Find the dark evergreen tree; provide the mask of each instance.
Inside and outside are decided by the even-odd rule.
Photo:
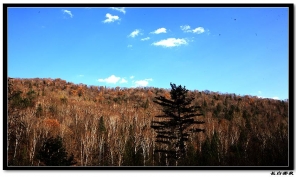
[[[188,90],[180,85],[178,87],[174,84],[170,83],[171,87],[170,95],[171,99],[168,99],[162,96],[156,97],[155,98],[154,102],[162,106],[163,115],[155,116],[160,120],[156,121],[152,121],[151,129],[152,128],[157,132],[156,141],[159,145],[157,150],[155,150],[156,154],[158,152],[164,153],[167,158],[167,162],[171,162],[173,158],[177,165],[179,159],[183,159],[186,153],[186,141],[188,141],[189,135],[194,132],[204,132],[204,129],[198,128],[196,124],[203,124],[206,122],[202,121],[195,120],[195,117],[203,115],[197,111],[199,111],[201,107],[199,106],[191,105],[194,98],[187,95]]]
[[[214,115],[217,119],[219,115],[222,110],[222,107],[220,103],[218,103],[215,110],[214,111]]]
[[[206,108],[207,106],[207,102],[204,98],[203,106]]]
[[[132,136],[130,136],[127,141],[125,147],[125,149],[123,155],[123,166],[144,166],[143,161],[142,149],[140,148],[139,147],[136,153],[135,150],[135,144],[133,139]]]
[[[209,136],[202,145],[202,150],[200,153],[200,163],[198,163],[202,166],[216,166],[221,165],[220,160],[220,156],[219,152],[220,152],[219,146],[221,145],[217,132],[214,132],[214,133],[211,138]]]
[[[38,106],[36,112],[36,117],[38,117],[38,118],[42,116],[43,114],[43,110],[41,104],[38,104]]]
[[[148,97],[145,102],[142,106],[145,110],[149,108],[149,102]]]
[[[76,162],[74,162],[74,158],[73,153],[68,159],[67,154],[67,153],[63,145],[61,137],[54,138],[52,137],[48,139],[43,143],[43,144],[37,155],[37,159],[38,159],[45,164],[43,165],[50,166],[68,166],[76,164]]]
[[[99,120],[99,133],[105,132],[106,130],[103,116],[101,116]]]

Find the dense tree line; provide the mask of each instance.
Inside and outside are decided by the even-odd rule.
[[[151,122],[159,115],[163,114],[161,105],[154,103],[156,97],[170,99],[171,95],[169,89],[147,87],[143,88],[111,88],[100,86],[89,86],[82,84],[74,84],[61,79],[28,79],[8,78],[8,113],[7,120],[8,130],[7,134],[8,158],[8,166],[35,166],[48,165],[45,159],[47,155],[42,153],[46,143],[56,144],[60,149],[61,165],[90,166],[154,166],[167,165],[165,157],[160,153],[155,151],[158,146],[155,142],[156,133],[151,127]],[[189,97],[193,98],[190,106],[200,106],[200,120],[205,122],[203,126],[205,132],[189,136],[186,145],[186,155],[179,161],[177,165],[220,166],[276,166],[287,165],[288,161],[288,101],[258,98],[256,97],[206,91],[191,90],[187,93]]]

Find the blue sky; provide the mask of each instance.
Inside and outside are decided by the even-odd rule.
[[[235,93],[241,95],[255,95],[261,97],[284,99],[288,99],[288,8],[194,8],[8,8],[8,76],[20,78],[60,78],[77,84],[81,83],[89,85],[113,87],[137,87],[142,86],[168,88],[170,82],[180,85],[185,85],[188,90],[207,90],[224,93]]]

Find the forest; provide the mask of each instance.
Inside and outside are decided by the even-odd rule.
[[[156,142],[157,135],[152,123],[156,121],[158,116],[163,114],[162,106],[155,102],[155,97],[171,100],[170,89],[148,87],[126,88],[116,87],[112,88],[103,86],[89,86],[82,84],[75,84],[61,79],[39,78],[28,79],[18,78],[8,78],[7,136],[7,154],[8,166],[176,166],[288,166],[288,149],[289,145],[288,136],[288,100],[277,100],[252,96],[196,90],[189,90],[187,94],[192,98],[191,106],[200,107],[197,120],[204,123],[200,125],[202,130],[187,137],[185,154],[177,164],[168,158],[166,154],[155,150],[160,146]]]

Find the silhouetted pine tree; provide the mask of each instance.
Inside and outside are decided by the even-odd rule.
[[[152,121],[151,129],[152,128],[157,132],[156,141],[159,145],[157,150],[155,150],[156,154],[158,152],[164,153],[167,158],[167,166],[174,159],[177,165],[179,159],[184,158],[186,151],[186,141],[188,141],[189,135],[194,132],[204,132],[204,129],[198,128],[192,125],[200,124],[204,124],[204,121],[198,121],[193,118],[203,115],[196,112],[202,107],[198,106],[193,106],[192,102],[194,98],[187,95],[188,90],[180,85],[178,87],[174,84],[170,83],[171,87],[170,95],[171,99],[168,99],[162,96],[156,97],[155,98],[154,102],[162,106],[163,108],[162,110],[164,114],[156,116],[160,120],[156,121]]]

